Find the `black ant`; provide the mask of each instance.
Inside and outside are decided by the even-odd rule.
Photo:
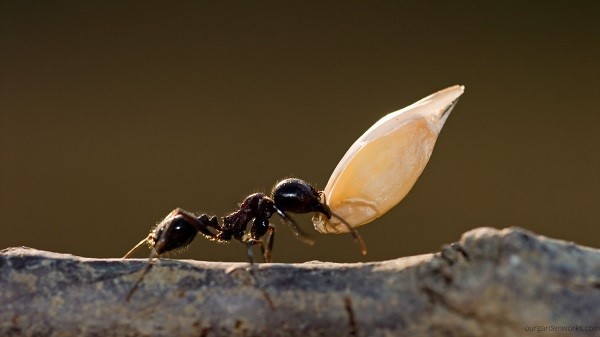
[[[353,236],[363,254],[367,253],[366,245],[356,230],[343,219],[332,212],[325,202],[321,202],[322,192],[318,191],[306,182],[295,178],[288,178],[277,183],[272,191],[272,198],[262,193],[254,193],[245,198],[238,210],[224,217],[222,226],[215,216],[210,217],[204,213],[198,216],[179,208],[175,209],[163,219],[149,235],[130,250],[123,258],[127,258],[144,243],[148,243],[151,248],[151,252],[148,263],[142,272],[139,279],[129,293],[127,299],[129,299],[151,267],[151,260],[158,257],[167,252],[190,245],[198,232],[211,241],[228,242],[233,238],[246,245],[248,261],[253,265],[254,261],[252,246],[260,245],[264,262],[271,262],[271,256],[274,240],[275,228],[268,222],[272,215],[277,214],[289,225],[296,238],[310,245],[314,244],[314,240],[310,239],[300,228],[296,222],[288,213],[320,213],[329,219],[334,216],[339,219]],[[249,234],[245,234],[249,221],[253,221]],[[268,233],[266,245],[261,239]]]

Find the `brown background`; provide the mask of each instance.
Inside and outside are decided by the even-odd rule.
[[[79,1],[36,2],[2,1],[0,7],[0,248],[20,245],[93,257],[119,257],[147,233],[150,227],[176,206],[225,216],[250,192],[269,190],[278,179],[293,175],[323,187],[336,164],[353,141],[381,116],[449,85],[464,84],[467,91],[443,130],[429,165],[409,196],[388,214],[359,230],[370,248],[369,256],[361,257],[349,236],[321,235],[313,231],[308,217],[296,217],[318,241],[313,248],[296,241],[285,227],[280,226],[274,256],[279,263],[313,260],[348,261],[380,260],[438,250],[440,245],[456,240],[463,232],[478,226],[521,226],[542,234],[596,247],[600,246],[600,105],[600,18],[598,6],[591,1],[559,6],[516,1],[490,4],[425,1],[379,2],[250,3]],[[179,257],[210,260],[245,261],[244,249],[238,244],[218,245],[199,238]]]

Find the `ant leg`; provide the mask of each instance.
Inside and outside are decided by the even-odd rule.
[[[259,240],[248,238],[249,239],[244,239],[243,242],[246,246],[248,261],[252,267],[253,265],[254,267],[254,255],[253,246],[255,245],[259,245],[261,250],[263,253],[263,259],[265,256],[265,252],[266,252],[264,244],[261,240]],[[264,262],[270,262],[270,261],[265,260]]]
[[[254,264],[254,256],[253,247],[253,243],[246,243],[246,248],[247,258],[250,265],[253,266]]]
[[[146,264],[139,277],[128,293],[126,298],[126,302],[130,302],[129,301],[143,280],[145,276],[154,264],[150,261],[149,260]]]
[[[296,239],[297,239],[309,245],[312,245],[316,242],[309,235],[302,231],[295,220],[288,214],[282,211],[275,207],[274,208],[277,213],[291,229]]]
[[[128,302],[143,280],[146,274],[149,272],[153,265],[153,263],[152,259],[160,257],[159,256],[158,251],[154,248],[153,248],[148,258],[148,260],[146,264],[140,274],[140,275],[137,280],[128,293],[126,300]]]
[[[123,257],[123,259],[127,259],[128,258],[140,247],[145,243],[148,241],[148,237],[142,240],[127,252]]]
[[[226,273],[230,273],[236,270],[241,269],[245,269],[249,271],[257,268],[256,264],[254,261],[254,255],[253,246],[257,244],[260,245],[262,250],[264,250],[262,241],[253,239],[248,237],[243,237],[245,238],[238,239],[241,243],[245,245],[247,258],[249,265],[247,268],[237,267],[232,267],[227,269]]]
[[[264,249],[262,241],[249,238],[239,240],[246,245],[247,251],[247,255],[249,260],[250,266],[246,268],[236,267],[229,268],[225,273],[231,273],[240,269],[245,269],[249,273],[258,289],[260,290],[268,304],[273,311],[275,308],[274,302],[272,300],[267,291],[263,288],[259,279],[255,272],[259,271],[258,270],[258,266],[254,263],[253,258],[253,251],[252,249],[254,245],[259,244],[264,252]]]
[[[259,202],[256,208],[256,214],[250,232],[250,236],[248,240],[254,244],[259,244],[261,249],[263,260],[265,262],[271,262],[271,254],[274,240],[273,239],[274,227],[269,224],[269,218],[271,217],[274,208],[273,201],[267,198],[262,198]],[[266,248],[261,238],[265,236],[268,232],[269,236]]]
[[[276,228],[270,225],[268,230],[269,236],[267,240],[266,248],[265,249],[264,245],[261,245],[262,250],[263,258],[265,262],[270,263],[272,262],[271,258],[271,254],[273,249]]]

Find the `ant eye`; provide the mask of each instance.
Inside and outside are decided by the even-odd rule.
[[[164,242],[164,245],[159,253],[160,254],[176,249],[187,246],[195,237],[197,233],[197,230],[194,225],[190,223],[180,216],[176,216],[169,222],[157,230],[158,241]]]

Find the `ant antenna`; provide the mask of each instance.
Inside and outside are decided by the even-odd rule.
[[[359,248],[362,254],[365,255],[367,254],[367,249],[366,244],[362,238],[355,229],[355,228],[350,225],[347,221],[335,213],[331,212],[331,215],[335,217],[340,220],[349,231],[353,237],[355,241],[359,246]]]

